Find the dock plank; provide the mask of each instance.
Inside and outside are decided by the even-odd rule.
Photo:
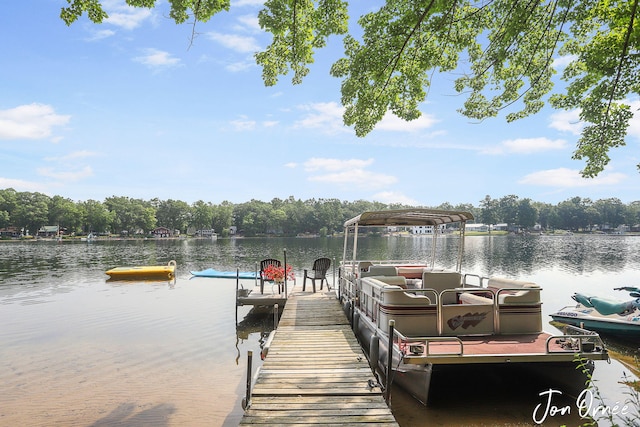
[[[399,426],[384,400],[382,391],[338,302],[333,294],[315,293],[293,293],[287,302],[267,355],[253,386],[250,406],[245,412],[240,425],[284,425],[288,427],[318,425],[365,426]]]

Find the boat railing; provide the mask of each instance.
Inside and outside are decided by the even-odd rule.
[[[400,331],[394,330],[394,342],[401,354],[404,363],[415,364],[435,363],[437,359],[458,363],[464,358],[471,357],[478,357],[478,355],[465,355],[465,344],[463,340],[455,336],[445,337],[405,336]],[[544,354],[553,355],[570,353],[577,357],[586,357],[590,359],[607,360],[609,356],[605,347],[598,334],[594,334],[588,331],[584,334],[564,335],[550,335],[546,340]],[[534,353],[522,355],[533,357]],[[495,357],[489,354],[485,357]]]
[[[353,260],[343,261],[339,264],[344,276],[351,275],[356,278],[360,277],[362,273],[368,271],[369,266],[413,266],[426,268],[430,267],[422,260],[413,260],[404,259],[400,260]]]
[[[385,289],[385,292],[390,293],[401,293],[418,295],[422,295],[426,294],[430,299],[431,304],[436,304],[439,299],[438,293],[435,289],[425,288],[426,289],[420,288],[400,288],[398,289]]]
[[[396,265],[423,265],[425,264],[424,260],[410,260],[406,259],[396,260],[391,260],[387,259],[383,260],[372,260],[352,260],[342,261],[341,264],[344,267],[350,267],[367,264],[380,265],[387,265],[391,264]]]
[[[586,330],[576,326],[570,325],[563,325],[562,331],[563,333],[559,335],[553,335],[548,338],[546,342],[546,348],[548,353],[554,353],[563,351],[572,350],[577,353],[590,353],[596,351],[606,352],[606,347],[599,334],[593,331]],[[559,344],[563,350],[553,350],[550,348],[554,344]]]
[[[587,335],[553,335],[548,338],[546,342],[546,353],[554,353],[565,352],[570,350],[576,353],[590,353],[605,347],[598,335],[585,334]],[[554,344],[559,344],[561,348],[560,350],[554,350],[550,348]],[[600,342],[601,346],[597,345]]]
[[[356,283],[355,279],[346,275],[341,275],[339,279],[340,291],[340,295],[345,298],[349,299],[353,299],[357,297]]]
[[[462,340],[457,337],[432,337],[408,337],[404,335],[398,330],[394,330],[394,340],[397,344],[399,348],[404,355],[424,356],[464,356],[464,344]],[[443,351],[432,352],[429,344],[454,344],[458,345],[459,349],[458,351],[443,352]]]
[[[479,287],[486,288],[488,283],[489,277],[483,276],[476,274],[469,273],[465,273],[463,276],[462,284],[461,282],[462,287],[473,286]],[[474,283],[470,283],[473,282],[469,280],[469,278],[472,278]]]

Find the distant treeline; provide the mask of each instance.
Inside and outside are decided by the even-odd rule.
[[[216,204],[200,200],[191,204],[179,200],[141,199],[113,196],[102,201],[90,200],[77,202],[61,196],[50,196],[37,192],[19,192],[9,188],[0,191],[0,229],[3,235],[36,235],[43,226],[59,226],[67,234],[83,235],[91,232],[115,234],[146,235],[158,227],[165,227],[171,231],[178,230],[181,234],[213,229],[220,235],[226,236],[233,226],[238,233],[246,236],[275,235],[293,236],[301,234],[328,235],[342,230],[344,221],[365,211],[374,210],[408,208],[412,206],[361,200],[343,201],[336,199],[296,199],[292,196],[283,200],[276,197],[269,202],[254,200],[237,204],[226,201]],[[487,195],[477,206],[470,204],[427,206],[421,207],[449,210],[462,210],[472,212],[477,223],[492,224],[506,223],[526,230],[539,223],[542,228],[572,230],[591,229],[596,226],[600,229],[614,229],[623,224],[632,226],[640,223],[640,200],[625,205],[617,198],[603,199],[595,201],[586,198],[574,197],[555,205],[522,199],[514,195],[494,199]]]

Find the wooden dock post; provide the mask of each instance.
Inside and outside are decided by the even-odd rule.
[[[287,252],[286,247],[283,251],[284,263],[284,291],[285,299],[289,298],[288,297],[287,272]]]
[[[273,311],[274,319],[274,329],[277,329],[278,324],[279,312],[279,305],[275,303]]]
[[[236,287],[235,298],[236,302],[235,307],[235,321],[236,327],[238,324],[238,306],[239,306],[238,302],[239,282],[239,267],[237,267],[236,276]]]
[[[392,318],[389,322],[389,334],[387,357],[387,361],[384,396],[385,394],[385,401],[388,405],[390,401],[391,385],[392,381],[393,369],[393,348],[395,328],[395,322]]]
[[[243,398],[242,407],[246,410],[250,406],[251,400],[251,395],[252,373],[252,358],[253,352],[248,350],[247,372],[246,385],[246,394],[244,400]]]

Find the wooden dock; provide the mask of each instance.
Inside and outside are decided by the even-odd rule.
[[[382,393],[346,317],[333,293],[322,293],[296,292],[290,296],[251,394],[250,407],[246,410],[240,425],[268,425],[281,426],[307,425],[399,426],[386,403]]]

